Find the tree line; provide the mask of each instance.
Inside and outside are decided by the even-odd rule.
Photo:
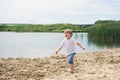
[[[88,31],[88,28],[82,27],[76,25],[70,24],[0,24],[0,31],[8,31],[23,32],[63,32],[63,30],[67,29],[71,29],[75,32],[84,32]]]

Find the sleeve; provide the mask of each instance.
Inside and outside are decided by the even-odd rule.
[[[76,43],[80,43],[75,39],[73,37],[73,42]]]

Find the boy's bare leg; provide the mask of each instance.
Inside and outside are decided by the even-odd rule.
[[[74,64],[70,64],[71,73],[73,73],[74,69]]]

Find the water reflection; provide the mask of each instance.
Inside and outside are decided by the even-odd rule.
[[[109,48],[113,48],[120,47],[120,41],[114,41],[106,40],[108,41],[100,40],[96,40],[88,39],[89,45],[94,44],[98,47],[100,48],[100,47],[104,48],[103,47]]]

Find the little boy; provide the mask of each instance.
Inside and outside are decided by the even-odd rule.
[[[82,47],[79,42],[78,42],[71,36],[73,35],[72,30],[68,29],[67,28],[64,32],[65,36],[65,38],[62,42],[60,46],[56,52],[56,55],[63,47],[64,46],[67,52],[68,56],[68,62],[70,65],[70,69],[71,71],[69,72],[73,73],[74,69],[74,64],[73,60],[75,53],[76,55],[75,50],[75,44],[76,44],[81,48],[84,50],[86,49]]]

